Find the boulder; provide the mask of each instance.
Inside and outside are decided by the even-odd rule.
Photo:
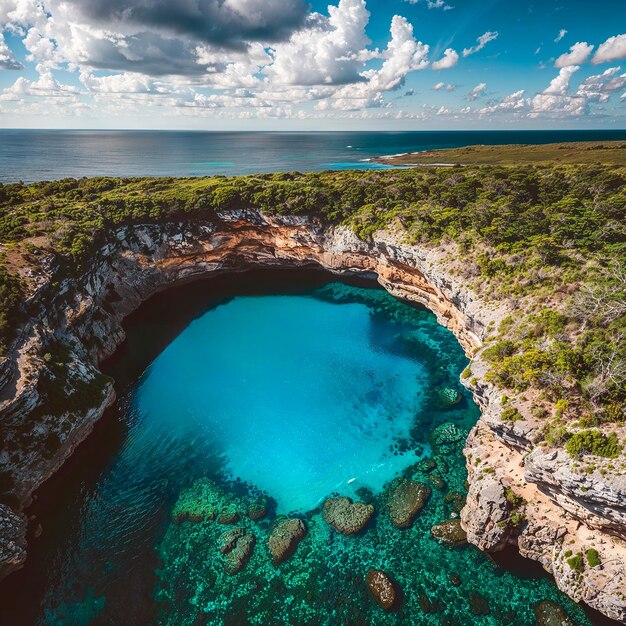
[[[447,409],[453,407],[461,402],[462,396],[459,390],[450,386],[443,386],[436,389],[434,394],[436,406],[441,409]]]
[[[461,521],[458,519],[451,519],[435,525],[431,527],[431,536],[435,539],[449,546],[454,547],[462,545],[467,542],[467,536],[461,525]]]
[[[0,504],[0,579],[12,572],[22,567],[26,559],[26,534],[27,522],[26,518],[23,514],[17,513],[4,504]]]
[[[231,505],[224,509],[217,520],[219,524],[231,524],[239,522],[241,518],[241,516],[239,512],[235,506]]]
[[[219,550],[221,554],[225,554],[229,552],[234,549],[238,540],[239,539],[244,536],[245,532],[244,528],[238,527],[226,531],[221,534],[218,540],[218,544]]]
[[[561,606],[548,600],[544,600],[535,605],[533,609],[537,619],[537,626],[574,626],[574,622],[567,614]]]
[[[241,571],[246,565],[252,553],[253,548],[255,544],[255,539],[253,535],[249,534],[245,534],[237,539],[233,549],[226,553],[225,558],[224,566],[227,573],[233,575]]]
[[[396,528],[407,528],[411,526],[416,516],[425,504],[431,493],[430,487],[423,483],[405,479],[398,479],[393,482],[387,496],[387,508],[391,521]]]
[[[272,530],[268,539],[269,548],[273,564],[278,565],[292,556],[301,540],[305,537],[307,532],[306,527],[303,521],[297,518],[285,518],[277,521]]]
[[[247,515],[251,520],[256,521],[263,519],[267,513],[267,502],[265,498],[260,498],[251,504],[248,509]]]
[[[386,611],[394,610],[397,606],[399,601],[399,595],[396,585],[387,574],[380,570],[373,569],[369,569],[366,576],[366,583],[371,594],[374,599],[381,608]]]
[[[344,535],[351,535],[357,533],[362,530],[371,518],[374,512],[374,506],[371,504],[366,504],[362,502],[354,502],[350,499],[345,497],[327,499],[324,504],[323,511],[324,520],[337,531]]]

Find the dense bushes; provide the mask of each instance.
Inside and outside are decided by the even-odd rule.
[[[611,433],[607,435],[599,430],[583,430],[572,435],[567,442],[566,447],[567,452],[573,457],[586,454],[608,458],[615,458],[620,454],[622,447],[615,433]]]

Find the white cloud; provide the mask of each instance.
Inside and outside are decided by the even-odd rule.
[[[567,92],[572,75],[581,68],[577,66],[567,66],[562,68],[557,76],[553,79],[548,87],[544,90],[543,94],[558,95],[563,95]]]
[[[569,32],[565,29],[561,29],[558,34],[554,41],[556,43],[560,42],[567,34]]]
[[[454,7],[450,5],[444,0],[404,0],[412,4],[421,4],[419,3],[425,4],[430,9],[442,9],[446,11],[453,9]]]
[[[429,64],[428,60],[429,46],[417,40],[414,35],[412,25],[403,17],[395,15],[392,19],[390,31],[391,38],[386,49],[380,54],[384,61],[380,69],[372,69],[364,71],[360,74],[363,81],[346,85],[338,89],[332,97],[333,101],[325,104],[319,103],[319,107],[327,107],[345,109],[352,109],[357,102],[359,107],[376,106],[383,106],[382,93],[395,90],[403,85],[409,73],[427,68]]]
[[[626,58],[626,34],[623,34],[611,37],[599,46],[592,60],[592,64],[597,64],[614,61]]]
[[[496,31],[488,31],[477,38],[477,44],[469,48],[465,48],[462,53],[464,57],[471,55],[483,49],[486,44],[496,39],[500,34]]]
[[[481,82],[474,87],[470,92],[468,96],[468,100],[475,100],[482,95],[483,95],[486,90],[487,86],[485,82]]]
[[[570,52],[563,54],[556,59],[554,66],[557,68],[562,68],[574,65],[579,65],[585,62],[593,50],[594,46],[586,43],[587,42],[578,42],[570,47]]]
[[[452,48],[447,48],[444,52],[444,56],[439,60],[432,63],[432,69],[436,70],[440,70],[449,69],[453,67],[458,63],[459,57],[458,53]]]
[[[13,54],[4,40],[3,34],[0,30],[0,70],[18,70],[22,69],[22,65],[15,59]]]
[[[439,91],[444,90],[450,92],[455,90],[457,85],[450,83],[447,84],[443,82],[438,82],[440,83],[435,84],[432,89],[435,91]]]
[[[602,74],[590,76],[581,83],[578,88],[577,95],[585,97],[589,100],[604,103],[608,101],[612,94],[626,87],[626,73],[619,74],[621,67],[613,67],[604,71]]]
[[[359,80],[359,72],[363,64],[361,54],[370,41],[364,31],[369,20],[370,14],[366,7],[365,0],[340,0],[338,6],[329,6],[329,17],[316,16],[316,23],[311,27],[297,33],[286,43],[276,45],[272,51],[273,61],[264,72],[274,82],[287,85],[335,85],[349,83]]]

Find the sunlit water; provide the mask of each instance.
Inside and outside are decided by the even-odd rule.
[[[387,167],[367,160],[377,156],[479,144],[490,145],[596,140],[601,141],[626,139],[626,130],[462,131],[366,132],[225,132],[94,130],[34,130],[0,129],[0,182],[52,180],[67,177],[98,176],[203,176],[215,174],[234,175],[263,172],[359,169],[383,169]]]
[[[129,344],[111,373],[131,384],[121,387],[118,430],[97,432],[37,510],[45,525],[42,540],[34,541],[28,566],[0,590],[0,624],[87,624],[441,624],[533,624],[532,604],[547,598],[561,603],[580,624],[587,624],[584,614],[545,578],[522,578],[499,568],[473,547],[452,550],[430,539],[430,525],[456,515],[452,496],[464,496],[466,475],[461,440],[443,450],[433,450],[428,442],[436,426],[449,422],[467,434],[479,413],[466,392],[454,406],[439,404],[435,391],[448,386],[460,390],[457,377],[468,362],[456,340],[429,312],[400,303],[381,290],[347,286],[308,277],[301,287],[297,279],[258,279],[231,279],[243,295],[228,298],[210,283],[162,295],[129,330]],[[224,527],[216,522],[173,524],[170,513],[179,495],[200,479],[208,479],[233,495],[267,496],[270,514],[260,522],[243,521],[258,541],[247,568],[235,577],[226,575],[216,544]],[[415,462],[433,456],[443,480],[411,530],[399,531],[390,525],[381,498],[386,483],[400,473],[428,483],[429,477]],[[331,494],[373,498],[378,514],[362,536],[346,538],[332,534],[320,515],[318,505]],[[273,517],[294,511],[306,518],[310,533],[291,560],[276,569],[270,562],[266,542]],[[403,588],[405,600],[399,613],[383,614],[370,600],[362,579],[369,566],[388,570]],[[489,614],[471,613],[477,594],[489,605]],[[140,375],[136,368],[148,355],[154,359]],[[451,574],[459,575],[460,585],[451,584]],[[158,347],[164,336],[171,338],[169,345]]]

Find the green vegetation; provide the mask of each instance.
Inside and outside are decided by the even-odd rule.
[[[588,565],[592,568],[597,566],[601,564],[601,560],[598,553],[596,549],[590,547],[585,553]]]
[[[584,573],[584,562],[582,553],[578,553],[568,558],[567,559],[567,563],[571,569],[579,573]]]
[[[616,458],[620,453],[622,448],[615,433],[606,434],[598,430],[583,430],[572,435],[568,440],[566,446],[567,452],[573,457],[586,454],[596,456],[607,458]]]
[[[191,230],[196,222],[216,219],[220,210],[256,208],[268,214],[300,214],[314,216],[323,222],[346,225],[364,239],[383,227],[397,229],[408,243],[446,244],[453,253],[450,269],[487,300],[508,301],[518,313],[503,321],[498,329],[490,328],[490,339],[483,355],[492,367],[487,377],[513,398],[523,394],[552,409],[541,409],[551,441],[565,442],[567,432],[556,430],[576,418],[583,429],[626,420],[626,277],[626,167],[604,165],[533,165],[524,167],[474,166],[459,168],[420,168],[379,171],[288,173],[236,177],[115,179],[111,178],[73,179],[45,183],[0,185],[0,355],[17,331],[19,320],[28,317],[21,304],[32,287],[23,268],[37,269],[54,256],[59,273],[51,278],[57,284],[68,275],[79,275],[118,228],[129,225],[184,221]],[[611,151],[587,146],[594,159]],[[518,419],[514,408],[506,407],[505,419]],[[581,440],[574,434],[571,447]],[[563,157],[568,151],[556,148]]]
[[[522,416],[516,408],[512,407],[507,407],[502,411],[501,416],[501,420],[507,422],[515,422],[523,419]]]
[[[512,165],[535,164],[600,164],[626,165],[626,143],[619,141],[607,141],[605,142],[573,142],[536,145],[513,144],[509,145],[481,145],[458,148],[437,150],[377,159],[379,162],[396,165],[451,164],[474,165],[497,165],[508,164]]]

